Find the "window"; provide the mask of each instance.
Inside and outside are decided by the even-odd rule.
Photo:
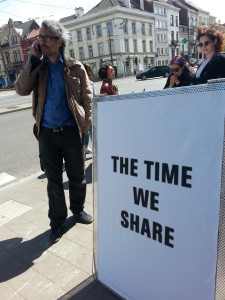
[[[10,59],[10,55],[9,52],[5,52],[5,56],[6,58],[7,64],[10,64],[11,63]]]
[[[128,39],[125,39],[124,42],[125,48],[125,52],[129,52],[129,48]]]
[[[179,34],[177,30],[176,35],[176,40],[179,41]]]
[[[127,27],[127,22],[123,22],[123,29],[124,33],[127,33],[128,32]]]
[[[161,21],[157,20],[156,23],[156,28],[159,28],[166,29],[167,27],[166,21]]]
[[[146,52],[146,41],[142,41],[142,46],[143,52]]]
[[[166,16],[166,8],[160,7],[155,6],[154,10],[155,14],[157,14],[161,15]]]
[[[151,44],[149,44],[150,46],[150,52],[153,52],[153,41],[148,42]]]
[[[149,28],[149,36],[152,36],[152,25],[150,23]]]
[[[176,16],[175,19],[175,24],[177,28],[178,26],[178,16]]]
[[[160,52],[163,56],[164,52],[164,48],[161,48],[161,52]]]
[[[141,31],[142,35],[145,35],[145,24],[143,22],[141,26]]]
[[[132,22],[132,33],[135,34],[136,34],[136,26],[135,22]]]
[[[20,51],[18,50],[13,50],[14,60],[16,62],[22,61],[21,60]]]
[[[17,39],[16,35],[12,35],[11,38],[12,44],[16,44],[17,43]]]
[[[174,31],[171,31],[171,41],[174,41]]]
[[[77,34],[78,42],[82,42],[82,33],[79,29],[79,31],[77,31]]]
[[[113,31],[112,22],[108,22],[110,23],[107,23],[107,31],[108,35],[112,35],[113,33]]]
[[[157,48],[157,54],[160,54],[160,48]]]
[[[174,16],[172,15],[170,15],[170,25],[173,26],[174,26]]]
[[[91,44],[89,47],[88,45],[89,58],[92,58],[93,56],[93,49]]]
[[[137,52],[137,40],[133,40],[133,51],[136,52]]]
[[[101,25],[97,25],[97,37],[102,37],[102,30]]]
[[[27,59],[30,59],[31,57],[31,51],[29,50],[27,50]]]
[[[68,35],[68,43],[71,44],[72,44],[72,34],[70,32]]]
[[[84,57],[84,48],[82,47],[79,48],[79,53],[80,59],[84,59],[85,55]]]
[[[99,56],[103,56],[103,43],[99,43],[98,46]]]
[[[86,30],[87,36],[87,40],[91,40],[91,28],[89,27],[88,26]]]
[[[74,51],[75,50],[69,50],[70,56],[71,58],[75,58]]]

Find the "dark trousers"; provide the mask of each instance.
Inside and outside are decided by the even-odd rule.
[[[39,136],[39,149],[43,166],[48,180],[47,190],[49,201],[49,211],[48,215],[50,219],[50,227],[61,226],[67,217],[67,211],[63,183],[63,172],[62,167],[64,158],[66,171],[69,181],[69,186],[70,208],[74,214],[83,210],[86,193],[86,182],[84,158],[83,147],[77,127],[68,126],[64,126],[54,133],[53,129],[42,127]]]

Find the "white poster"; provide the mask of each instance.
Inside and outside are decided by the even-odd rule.
[[[224,125],[225,98],[222,91],[213,92],[163,96],[101,102],[97,106],[98,188],[98,279],[111,289],[126,299],[145,300],[214,300],[217,253],[217,238],[218,232]]]

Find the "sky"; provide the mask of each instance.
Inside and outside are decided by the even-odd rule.
[[[85,13],[101,1],[102,0],[63,0],[23,0],[0,0],[0,26],[7,23],[9,18],[12,18],[15,22],[15,20],[19,20],[24,22],[30,19],[34,19],[40,24],[43,19],[53,19],[58,20],[61,18],[69,16],[75,14],[75,7],[83,6]],[[206,11],[210,12],[210,14],[217,17],[217,20],[219,20],[223,23],[225,23],[225,1],[221,0],[189,0],[194,4],[195,4]]]

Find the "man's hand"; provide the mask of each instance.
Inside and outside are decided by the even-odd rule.
[[[31,49],[30,47],[31,53],[32,55],[40,59],[41,59],[42,55],[42,52],[40,51],[41,49],[39,44],[38,41],[34,41],[32,44]]]

